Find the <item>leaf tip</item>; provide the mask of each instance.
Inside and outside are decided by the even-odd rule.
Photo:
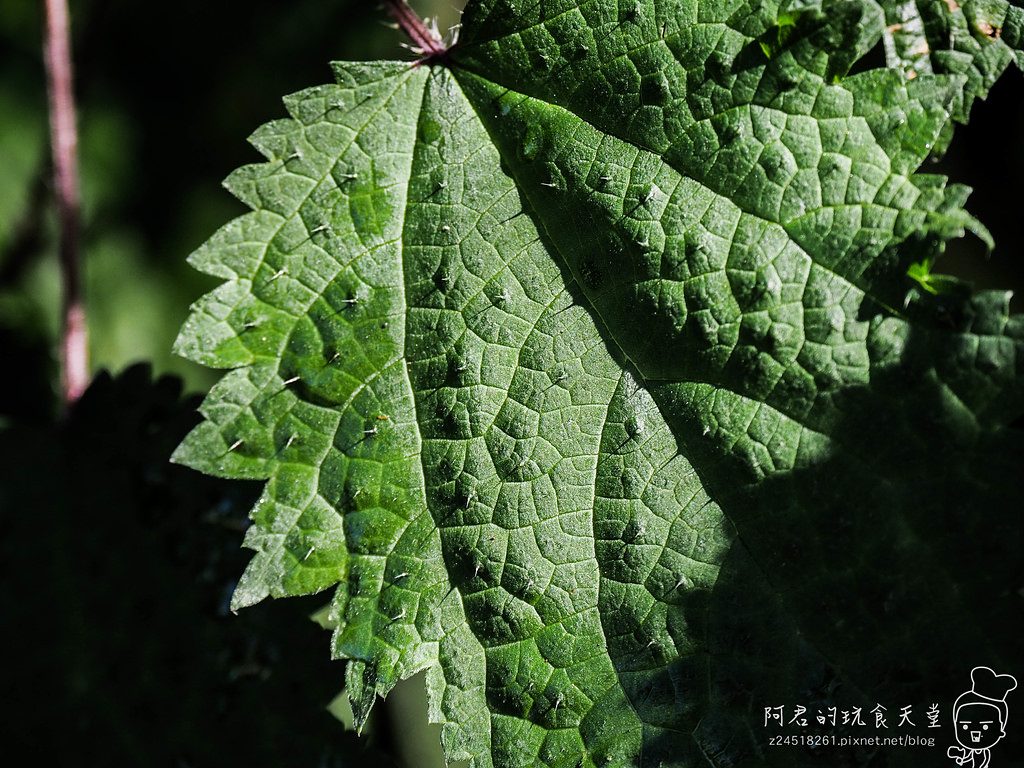
[[[253,576],[254,566],[260,561],[261,557],[258,553],[246,569],[234,590],[230,604],[231,613],[237,614],[239,610],[250,607],[259,603],[269,596],[270,591],[264,580]]]
[[[374,684],[369,680],[370,674],[365,663],[361,661],[352,660],[347,663],[345,688],[352,710],[354,728],[359,735],[367,721],[376,698],[376,689]]]

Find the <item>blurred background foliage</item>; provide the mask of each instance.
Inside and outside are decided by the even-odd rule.
[[[0,378],[0,525],[4,526],[0,612],[15,644],[13,669],[2,678],[5,698],[19,703],[11,754],[19,740],[48,765],[298,766],[405,765],[423,768],[441,764],[437,729],[426,727],[422,678],[400,685],[360,740],[326,713],[343,680],[343,666],[327,660],[327,636],[307,618],[326,597],[263,604],[232,618],[224,606],[249,554],[238,548],[257,486],[219,481],[166,463],[175,444],[195,422],[196,401],[180,394],[207,390],[218,375],[172,356],[169,350],[190,303],[217,283],[189,269],[184,258],[220,226],[246,209],[219,186],[237,166],[261,160],[243,138],[264,122],[284,116],[281,95],[330,80],[329,59],[410,58],[380,7],[365,0],[218,0],[182,0],[168,7],[118,0],[72,0],[84,213],[84,254],[93,370],[108,370],[67,418],[56,422],[58,282],[42,56],[42,4],[24,0],[0,2],[0,346],[6,374]],[[1019,204],[1024,162],[1024,79],[1015,69],[1006,74],[958,133],[947,156],[929,168],[976,188],[968,206],[991,230],[998,245],[990,257],[972,237],[952,245],[937,269],[962,275],[982,288],[1021,288],[1024,223]],[[413,0],[414,7],[445,30],[458,21],[458,0]],[[344,720],[344,705],[331,708]]]

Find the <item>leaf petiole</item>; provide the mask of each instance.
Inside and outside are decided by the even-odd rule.
[[[428,61],[438,59],[444,55],[448,49],[436,30],[428,27],[423,21],[412,9],[405,0],[382,0],[383,4],[399,26],[414,43],[416,51],[424,55]]]

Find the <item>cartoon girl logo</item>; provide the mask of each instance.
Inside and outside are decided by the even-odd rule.
[[[1017,687],[1017,680],[1012,675],[997,675],[991,668],[980,666],[974,668],[971,673],[972,688],[960,695],[954,703],[953,712],[956,738],[960,745],[948,747],[947,756],[955,761],[958,766],[969,766],[973,768],[987,768],[991,762],[990,748],[1004,737],[1008,716],[1008,709],[1005,699],[1008,693]]]

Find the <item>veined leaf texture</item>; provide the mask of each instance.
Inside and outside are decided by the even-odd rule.
[[[987,231],[962,208],[969,190],[918,169],[1020,51],[1021,9],[1008,3],[762,3],[679,0],[470,0],[458,44],[435,63],[335,63],[336,81],[286,98],[290,118],[265,125],[250,138],[267,162],[239,169],[226,184],[253,212],[228,224],[191,257],[193,265],[226,281],[196,304],[176,346],[188,358],[229,371],[202,405],[205,420],[180,446],[175,459],[213,475],[267,480],[245,543],[256,552],[237,589],[233,605],[332,589],[333,654],[348,661],[347,686],[358,720],[401,679],[426,669],[432,719],[442,723],[446,755],[482,766],[935,765],[946,746],[922,750],[770,748],[765,709],[800,704],[812,711],[920,707],[955,696],[974,664],[1021,670],[1020,466],[1024,325],[1004,294],[923,280],[949,239]],[[881,41],[889,67],[856,69]],[[862,733],[838,723],[832,736]]]

